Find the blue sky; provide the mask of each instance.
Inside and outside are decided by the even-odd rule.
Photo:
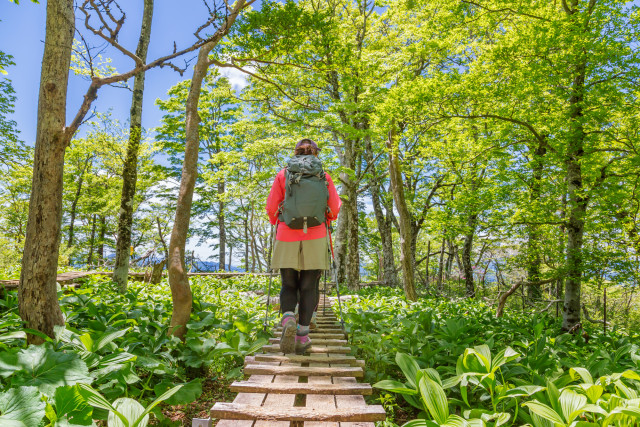
[[[7,0],[0,0],[0,50],[12,55],[16,64],[7,70],[17,94],[14,119],[18,124],[21,139],[32,146],[35,138],[40,71],[46,27],[46,1],[37,4],[24,0],[17,5]],[[190,45],[195,39],[192,32],[206,20],[207,11],[201,0],[156,0],[148,59],[154,59],[172,52],[174,40],[179,49]],[[147,71],[142,122],[145,129],[159,126],[161,113],[154,103],[159,96],[164,98],[168,89],[181,80],[191,76],[190,68],[182,78],[178,73],[167,68]],[[132,93],[125,89],[102,87],[93,106],[102,112],[112,109],[114,117],[124,120],[128,119]],[[135,52],[141,22],[142,2],[127,0],[119,2],[124,6],[127,17],[118,42]],[[67,101],[67,123],[71,121],[82,101],[89,82],[71,73]],[[106,49],[104,56],[111,57],[117,70],[123,72],[133,67],[133,61],[113,49]],[[84,34],[89,33],[77,12],[76,27]],[[229,76],[236,85],[243,85],[243,76],[236,73]],[[195,58],[196,52],[176,61],[177,65],[184,66],[184,59]]]

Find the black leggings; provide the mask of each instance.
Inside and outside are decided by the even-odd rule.
[[[295,305],[299,303],[299,319],[298,323],[302,326],[309,326],[314,311],[318,303],[318,286],[321,275],[321,270],[302,270],[298,271],[290,268],[284,268],[280,270],[282,281],[282,286],[280,294],[280,304],[282,313],[295,311]]]

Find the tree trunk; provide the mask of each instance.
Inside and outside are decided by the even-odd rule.
[[[218,181],[218,193],[220,197],[218,204],[218,218],[219,240],[219,270],[225,270],[226,260],[225,261],[226,251],[226,235],[225,222],[224,207],[224,203],[221,198],[225,191],[225,183],[222,181]]]
[[[570,113],[569,132],[567,148],[568,213],[567,260],[562,330],[569,330],[575,325],[580,322],[581,298],[582,256],[583,237],[587,204],[587,198],[583,195],[582,160],[584,153],[584,145],[585,133],[582,121],[585,74],[586,70],[586,63],[582,62],[576,66],[576,74],[572,87],[572,94],[570,100]]]
[[[87,258],[87,262],[88,268],[90,268],[93,262],[93,254],[95,241],[96,223],[96,216],[94,213],[92,216],[92,224],[90,238],[89,253]]]
[[[473,243],[477,222],[477,214],[473,214],[469,216],[467,223],[467,232],[464,241],[462,257],[462,261],[465,278],[466,296],[470,298],[475,298],[476,294],[473,273],[473,268],[471,258]]]
[[[376,220],[381,241],[382,253],[382,281],[388,286],[396,287],[399,283],[394,261],[392,234],[392,222],[386,218],[382,208],[381,197],[381,193],[380,177],[374,176],[370,185],[370,190],[373,208]],[[368,164],[372,163],[374,159],[373,151],[370,138],[367,138],[365,156],[366,160]]]
[[[245,272],[249,272],[249,246],[248,225],[248,221],[245,215],[244,222],[244,231],[245,249],[244,253],[245,257]]]
[[[99,265],[104,263],[104,243],[106,232],[106,215],[100,215],[100,229],[98,239],[98,245],[97,249],[98,261]]]
[[[56,281],[62,213],[62,204],[64,153],[69,141],[65,136],[66,95],[74,29],[74,0],[48,0],[47,5],[47,22],[40,85],[31,195],[18,294],[20,315],[26,327],[42,332],[50,337],[54,336],[54,325],[65,325],[57,296]],[[28,344],[39,344],[43,342],[42,338],[28,333]]]
[[[541,236],[540,225],[530,223],[528,235],[528,266],[527,270],[528,282],[536,282],[540,280],[541,265],[542,261],[540,253],[541,249]],[[535,150],[532,162],[532,183],[530,193],[530,199],[533,204],[540,199],[543,174],[543,157],[546,153],[546,147],[540,142]],[[540,286],[528,286],[528,296],[529,300],[537,300],[541,298],[542,294]]]
[[[229,258],[228,271],[232,271],[232,258],[233,246],[230,245],[229,248]]]
[[[198,152],[200,143],[199,138],[199,128],[200,118],[198,112],[198,105],[202,84],[210,64],[208,56],[211,51],[228,31],[235,20],[246,4],[246,0],[238,0],[222,25],[211,40],[200,48],[185,108],[185,153],[182,171],[175,218],[170,241],[168,273],[172,296],[173,310],[170,325],[169,334],[183,339],[186,332],[186,325],[190,318],[192,306],[192,295],[187,275],[185,269],[185,249],[189,226],[194,187],[197,175]]]
[[[130,131],[126,157],[123,169],[123,181],[117,234],[116,253],[113,280],[118,286],[119,290],[124,293],[127,287],[133,216],[134,197],[136,189],[138,156],[142,130],[141,120],[145,75],[142,71],[134,77],[134,84],[130,114]],[[143,16],[139,40],[136,51],[136,56],[146,63],[152,23],[154,0],[144,0]]]
[[[444,262],[444,254],[445,250],[446,238],[447,237],[443,236],[440,252],[438,272],[437,285],[438,292],[442,293],[444,289],[443,284]]]
[[[76,216],[77,206],[80,197],[83,184],[84,175],[92,157],[90,155],[86,160],[83,168],[78,179],[78,185],[77,183],[76,193],[73,200],[70,213],[70,220],[69,233],[67,245],[67,249],[73,246],[74,234],[74,225]]]
[[[347,224],[347,241],[348,247],[347,256],[346,281],[349,289],[357,289],[360,282],[359,246],[358,244],[359,240],[359,227],[357,201],[357,187],[349,187],[349,202],[345,204],[349,214],[349,220]]]
[[[394,199],[399,215],[399,228],[401,257],[400,262],[402,267],[403,277],[403,284],[405,296],[409,301],[417,301],[417,295],[415,290],[414,273],[414,262],[412,252],[413,231],[411,218],[405,198],[404,191],[404,184],[398,158],[396,138],[396,125],[393,121],[389,134],[387,145],[389,152],[389,171]]]
[[[208,54],[215,45],[211,42],[200,48],[186,104],[186,138],[184,162],[182,171],[175,218],[170,241],[168,275],[172,294],[173,308],[169,333],[182,339],[186,332],[186,325],[190,318],[192,306],[192,295],[185,265],[185,249],[189,226],[193,193],[196,181],[199,144],[199,125],[198,104],[203,80],[206,76],[209,65]]]
[[[334,246],[335,267],[334,274],[334,281],[339,284],[344,284],[346,280],[347,242],[347,234],[348,224],[350,220],[348,210],[344,207],[347,202],[343,202],[343,206],[338,215],[336,231],[335,233]],[[345,194],[344,188],[340,196]]]
[[[430,275],[429,268],[430,264],[431,248],[431,240],[428,240],[427,253],[425,263],[425,286],[428,290],[429,285]]]

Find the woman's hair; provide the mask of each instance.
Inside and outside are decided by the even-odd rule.
[[[296,155],[317,155],[320,150],[315,143],[311,140],[307,139],[302,139],[304,140],[299,141],[295,148],[294,153]]]

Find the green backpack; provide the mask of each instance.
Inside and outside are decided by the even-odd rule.
[[[296,155],[289,160],[285,173],[285,196],[279,219],[292,229],[302,229],[307,233],[307,227],[317,226],[325,223],[328,206],[328,183],[320,160],[313,155]]]

